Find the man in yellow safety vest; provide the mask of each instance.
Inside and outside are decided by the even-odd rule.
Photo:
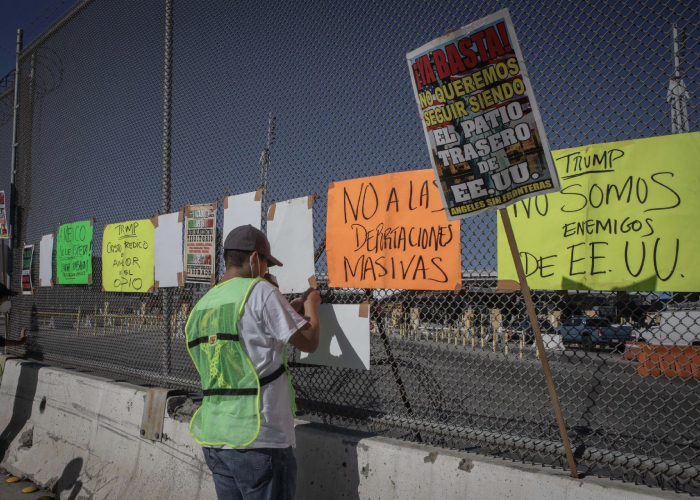
[[[186,327],[187,347],[201,378],[204,401],[190,422],[190,431],[194,439],[203,446],[205,460],[212,472],[218,499],[293,499],[296,486],[296,463],[292,449],[296,445],[294,430],[294,393],[287,368],[285,347],[288,343],[304,352],[314,352],[318,346],[320,331],[317,308],[321,298],[316,290],[309,290],[303,297],[289,303],[275,286],[266,280],[268,266],[283,265],[270,254],[270,245],[264,233],[248,224],[231,230],[224,243],[225,273],[221,282],[202,297],[190,314]],[[303,309],[306,319],[297,313]]]

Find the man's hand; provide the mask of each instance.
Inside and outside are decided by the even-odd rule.
[[[321,304],[321,297],[318,291],[314,289],[310,289],[310,291],[304,303],[304,308],[305,312],[316,311],[319,304]]]
[[[290,304],[294,310],[298,313],[303,316],[304,314],[304,307],[305,303],[311,292],[316,291],[312,288],[309,288],[300,296],[291,301]]]
[[[308,321],[306,325],[292,335],[289,341],[293,346],[304,352],[311,353],[315,352],[318,347],[320,338],[320,326],[317,309],[321,301],[321,295],[315,290],[311,288],[303,304],[303,308]]]

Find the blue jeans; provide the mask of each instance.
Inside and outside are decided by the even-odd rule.
[[[296,488],[297,464],[291,447],[280,449],[270,448],[248,449],[240,450],[218,449],[203,447],[205,460],[213,475],[218,500],[293,500]]]

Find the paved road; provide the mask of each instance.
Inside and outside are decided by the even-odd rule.
[[[700,441],[700,379],[659,379],[637,376],[635,362],[626,361],[619,353],[567,351],[549,354],[550,363],[567,424],[571,429],[574,446],[585,445],[689,461],[694,460]],[[494,354],[491,344],[485,347],[457,344],[423,339],[415,341],[390,335],[389,347],[398,363],[398,371],[414,417],[439,422],[478,427],[534,437],[559,439],[540,362],[536,357],[534,348],[526,346],[521,360],[517,346],[507,356],[500,345]],[[299,397],[393,413],[407,415],[396,378],[386,362],[385,349],[378,335],[373,335],[372,353],[374,366],[370,373],[312,368],[298,369],[308,374],[304,377],[295,376]]]
[[[517,343],[506,356],[501,345],[493,353],[492,344],[471,346],[431,337],[407,340],[396,333],[388,334],[388,346],[396,362],[397,374],[393,372],[381,335],[376,331],[371,334],[372,369],[368,371],[345,370],[322,367],[293,368],[293,376],[299,399],[370,410],[384,414],[409,416],[402,397],[402,391],[411,407],[412,416],[432,422],[471,426],[532,437],[559,439],[541,366],[533,347],[526,346],[521,359]],[[580,349],[548,354],[567,424],[571,430],[574,447],[581,444],[684,461],[694,461],[700,444],[700,379],[674,379],[643,377],[636,375],[636,362],[625,361],[619,353],[607,352],[584,353]],[[77,357],[89,366],[106,369],[127,368],[129,377],[151,379],[161,373],[165,342],[161,333],[147,328],[136,332],[102,331],[98,328],[82,332],[56,330],[31,334],[33,339],[28,345],[36,358],[50,354],[53,361],[73,362]],[[169,371],[179,385],[197,386],[197,376],[181,338],[171,338]]]

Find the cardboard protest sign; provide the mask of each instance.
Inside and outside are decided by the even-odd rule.
[[[508,208],[528,283],[532,288],[552,290],[618,290],[695,292],[700,290],[700,268],[697,264],[697,250],[700,246],[700,232],[696,231],[700,202],[697,194],[700,187],[700,132],[580,147],[552,152],[563,184],[561,192],[522,201]],[[517,287],[515,269],[499,217],[498,238],[498,275],[501,288]]]
[[[103,290],[110,292],[136,292],[145,293],[153,291],[154,281],[154,239],[155,229],[153,224],[150,220],[146,219],[106,225],[103,233],[102,256]]]
[[[461,287],[460,223],[447,221],[431,170],[419,170],[336,182],[329,185],[326,243],[330,287],[403,289],[422,290],[454,290]]]
[[[431,42],[407,54],[408,64],[435,175],[439,183],[441,197],[449,219],[454,220],[510,205],[518,200],[559,190],[559,184],[539,112],[508,11],[503,10]]]
[[[92,284],[93,224],[91,220],[60,225],[56,237],[56,265],[57,281],[58,285],[81,284]]]
[[[23,249],[22,270],[22,280],[21,287],[23,295],[33,295],[33,289],[31,277],[31,272],[33,259],[34,245],[24,245]]]
[[[216,203],[212,204],[194,205],[186,207],[185,230],[185,270],[187,283],[206,283],[215,284],[215,268],[216,218]]]
[[[5,190],[0,191],[0,239],[8,239],[9,235],[8,234],[8,225],[6,209],[5,204]]]

